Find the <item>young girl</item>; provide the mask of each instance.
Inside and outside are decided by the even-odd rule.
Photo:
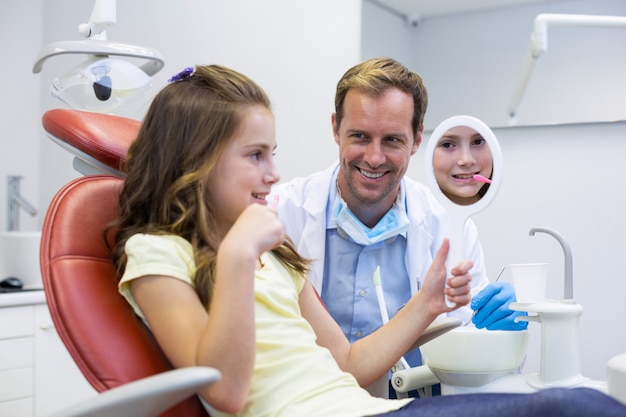
[[[444,302],[448,243],[444,241],[421,289],[387,325],[352,346],[328,314],[305,277],[308,262],[295,252],[266,196],[279,178],[272,156],[276,147],[274,121],[267,95],[247,77],[224,67],[213,65],[184,70],[155,97],[127,159],[127,176],[120,200],[120,230],[117,237],[116,262],[121,273],[120,290],[138,314],[146,320],[164,352],[175,367],[202,365],[220,369],[223,378],[199,392],[212,416],[351,417],[382,415],[398,416],[471,415],[519,416],[542,412],[560,415],[554,407],[566,407],[576,412],[595,403],[601,408],[585,408],[594,415],[616,415],[626,409],[610,398],[591,390],[557,390],[548,395],[455,396],[418,400],[388,400],[370,396],[365,387],[387,372],[438,314],[449,311]],[[468,304],[470,296],[469,260],[452,269],[445,294],[458,305]]]
[[[453,202],[460,205],[467,205],[477,202],[486,192],[490,185],[477,181],[473,177],[476,173],[486,178],[491,178],[493,169],[493,161],[489,146],[484,138],[472,128],[465,126],[456,126],[444,133],[435,148],[433,159],[433,168],[436,180],[442,192]]]

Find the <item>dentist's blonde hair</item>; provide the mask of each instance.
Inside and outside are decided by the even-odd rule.
[[[414,104],[412,122],[412,127],[414,138],[418,138],[418,133],[422,126],[428,103],[428,94],[422,79],[417,73],[413,72],[396,60],[389,58],[373,58],[356,65],[345,72],[336,87],[335,102],[335,111],[336,129],[339,129],[344,113],[343,106],[348,90],[355,89],[374,97],[378,97],[390,88],[397,88],[412,96]]]

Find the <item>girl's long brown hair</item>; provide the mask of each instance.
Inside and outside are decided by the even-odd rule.
[[[124,169],[127,174],[120,197],[119,210],[119,228],[114,249],[114,259],[118,272],[122,275],[127,261],[124,251],[125,242],[136,233],[179,235],[193,245],[197,269],[194,281],[197,294],[208,309],[213,291],[216,256],[221,239],[218,235],[210,199],[205,196],[205,185],[224,149],[234,135],[241,122],[242,111],[248,107],[261,105],[270,110],[270,102],[265,92],[247,77],[222,65],[197,66],[194,74],[169,84],[155,97],[147,113],[137,138],[130,147]],[[298,254],[291,240],[286,238],[285,243],[272,251],[282,262],[299,273],[306,274],[309,261]]]

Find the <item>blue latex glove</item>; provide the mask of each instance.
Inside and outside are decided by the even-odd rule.
[[[510,283],[502,282],[496,282],[489,285],[473,298],[470,305],[473,310],[477,310],[472,321],[477,328],[485,328],[488,330],[524,330],[528,327],[528,322],[523,321],[516,323],[514,319],[519,316],[526,316],[527,312],[520,312],[509,309],[509,304],[516,301],[515,291],[513,287]]]

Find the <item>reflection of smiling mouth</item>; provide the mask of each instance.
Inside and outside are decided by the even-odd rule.
[[[374,173],[368,172],[362,169],[357,167],[357,170],[364,176],[371,179],[376,179],[381,177],[386,174],[384,172],[378,173]]]
[[[458,179],[473,179],[473,175],[475,174],[455,174],[451,177]]]

